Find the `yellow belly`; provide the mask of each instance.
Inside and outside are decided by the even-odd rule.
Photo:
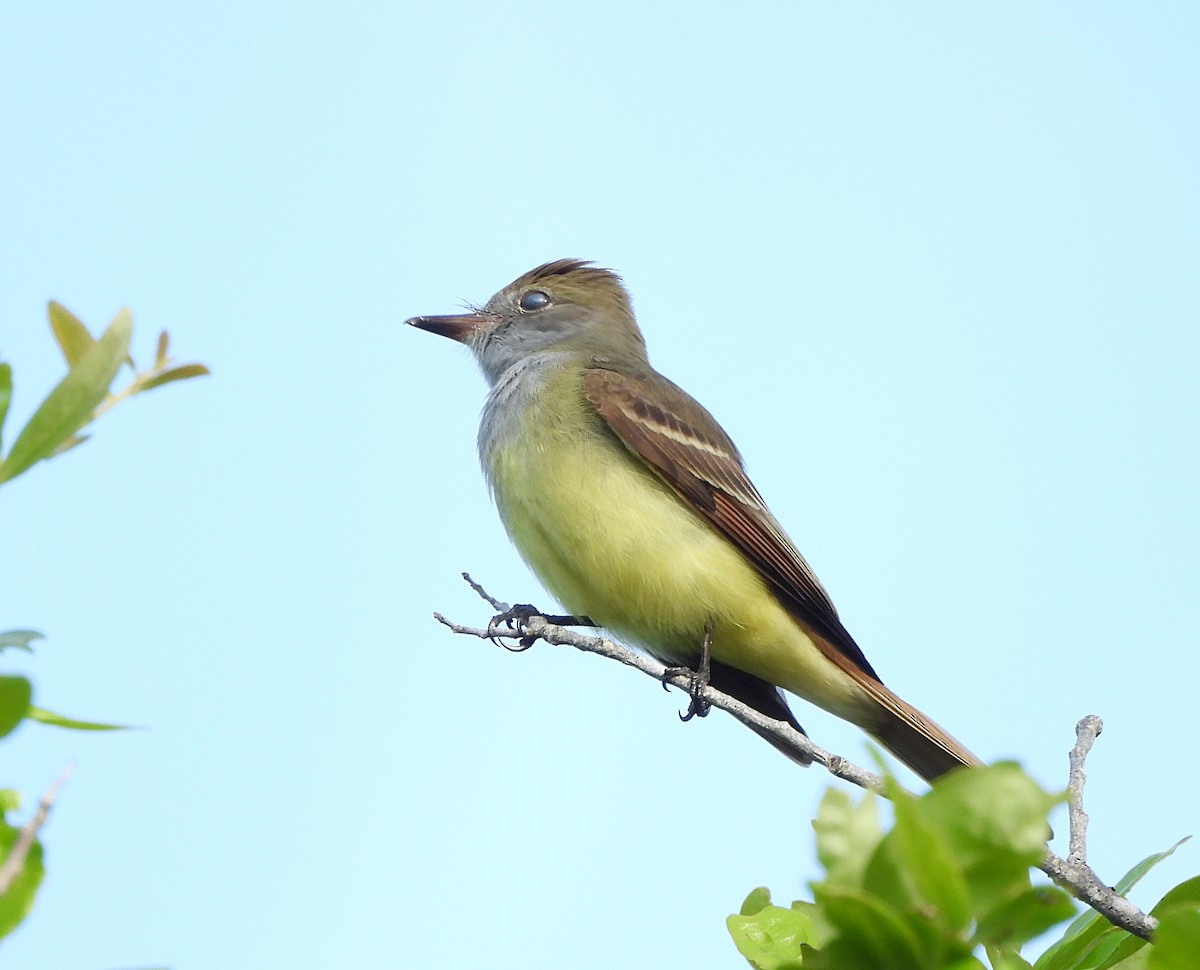
[[[525,560],[569,612],[590,617],[612,633],[668,663],[693,663],[698,659],[706,625],[713,624],[712,657],[782,687],[848,720],[859,721],[871,708],[855,682],[824,657],[769,590],[745,557],[601,426],[582,405],[553,423],[528,413],[521,429],[488,463],[488,474],[505,528]]]

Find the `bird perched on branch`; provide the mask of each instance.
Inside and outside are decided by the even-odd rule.
[[[652,368],[628,295],[618,275],[583,261],[563,259],[535,268],[502,289],[482,308],[460,315],[415,317],[408,323],[470,346],[490,386],[477,438],[482,465],[507,532],[531,568],[563,605],[667,663],[697,670],[715,687],[767,715],[799,727],[779,687],[863,728],[921,776],[931,780],[956,767],[980,762],[945,730],[886,688],[842,622],[824,588],[747,477],[739,451],[717,422],[698,402]]]

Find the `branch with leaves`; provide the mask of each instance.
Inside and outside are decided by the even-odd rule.
[[[1084,760],[1101,727],[1100,719],[1090,715],[1079,722],[1068,787],[1070,850],[1065,860],[1046,849],[1045,813],[1060,799],[1042,793],[1041,800],[1027,793],[1034,783],[1026,778],[1017,786],[1027,794],[1013,812],[1037,810],[1040,828],[1031,842],[1028,825],[1021,829],[1025,841],[1019,849],[1026,855],[1024,884],[1009,886],[1005,897],[987,902],[1029,931],[1028,936],[996,924],[997,913],[977,912],[962,924],[1014,934],[1008,941],[984,935],[966,942],[986,948],[995,968],[1029,967],[1013,947],[1071,915],[1047,895],[1050,887],[1029,887],[1028,867],[1033,865],[1095,912],[1074,922],[1063,940],[1038,961],[1038,970],[1067,970],[1080,964],[1072,962],[1079,953],[1097,954],[1097,947],[1132,955],[1159,930],[1159,916],[1166,911],[1174,921],[1184,912],[1200,917],[1200,879],[1185,883],[1147,915],[1125,896],[1136,881],[1175,849],[1148,858],[1113,888],[1104,884],[1086,862],[1086,814],[1083,810]],[[874,773],[824,749],[786,723],[769,718],[709,685],[697,688],[688,672],[673,672],[659,662],[601,636],[587,635],[565,625],[575,618],[542,615],[527,607],[513,608],[494,598],[464,573],[464,579],[498,614],[483,628],[460,625],[435,612],[436,619],[455,633],[487,639],[510,650],[527,650],[537,639],[606,657],[694,695],[698,702],[725,710],[760,733],[769,734],[781,746],[820,765],[835,776],[895,802],[898,829],[904,816],[900,806],[924,803],[891,779]],[[947,791],[958,791],[963,804],[948,814],[934,809],[932,819],[912,823],[918,827],[934,825],[943,814],[952,820],[978,808],[980,794],[966,795],[973,788],[995,787],[1000,794],[984,800],[993,804],[1014,786],[1009,775],[1000,783],[986,772],[1020,770],[1004,766],[956,772],[935,783],[928,797],[945,800]],[[921,851],[945,869],[954,867],[954,862],[929,845]],[[948,844],[969,855],[982,849],[964,845],[960,830],[948,836]],[[776,910],[760,892],[747,901],[755,916],[766,908]],[[944,903],[962,910],[963,900],[931,899],[928,904]],[[1014,829],[1012,817],[996,821],[1006,832]],[[1088,962],[1086,967],[1118,967],[1120,963]],[[770,961],[750,961],[764,967],[784,966]],[[821,964],[833,967],[857,965],[851,962]],[[1173,921],[1168,936],[1173,939],[1178,930]],[[868,953],[856,951],[858,960],[869,959]],[[920,854],[911,862],[923,867]],[[963,941],[961,932],[948,938]],[[950,878],[943,870],[936,878]]]
[[[120,402],[142,392],[173,382],[209,374],[207,366],[195,363],[177,365],[169,355],[169,334],[164,330],[158,336],[153,366],[141,371],[129,355],[133,323],[130,312],[123,308],[99,337],[94,337],[80,320],[59,304],[51,301],[48,311],[51,329],[68,366],[68,373],[42,402],[17,437],[9,453],[0,460],[0,483],[13,479],[38,462],[71,449],[87,439],[83,429]],[[13,390],[12,365],[0,362],[0,446]],[[109,390],[123,364],[127,364],[134,373],[128,384],[116,393]]]
[[[169,354],[169,337],[165,330],[157,338],[153,364],[140,370],[130,356],[133,320],[128,310],[121,310],[98,338],[60,304],[49,304],[49,324],[67,365],[67,373],[35,410],[0,463],[0,483],[10,481],[42,461],[68,451],[87,439],[86,427],[123,400],[161,385],[210,373],[202,363],[176,364]],[[0,788],[0,938],[10,933],[29,913],[43,876],[42,847],[38,835],[69,772],[69,768],[49,787],[28,822],[18,827],[8,817],[22,804],[18,791]],[[72,730],[99,731],[118,730],[123,726],[69,718],[33,704],[33,685],[27,677],[0,674],[0,739],[7,736],[26,720]],[[36,630],[16,629],[0,633],[0,651],[15,650],[33,653],[32,643],[44,637]],[[13,372],[11,364],[0,361],[0,451],[13,392]],[[133,373],[125,387],[113,392],[110,387],[125,364]]]

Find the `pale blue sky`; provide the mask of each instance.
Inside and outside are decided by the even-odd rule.
[[[14,421],[25,418],[62,372],[43,309],[55,297],[96,327],[129,305],[141,359],[165,326],[182,358],[208,362],[215,376],[138,399],[104,420],[92,442],[2,489],[0,627],[35,626],[50,637],[27,663],[41,704],[68,714],[147,725],[147,731],[91,738],[30,725],[4,744],[3,782],[35,797],[69,758],[79,765],[45,833],[50,874],[31,920],[4,946],[6,967],[433,966],[740,967],[722,922],[759,883],[790,900],[815,873],[809,822],[828,777],[799,769],[723,715],[680,726],[681,699],[614,665],[544,645],[517,657],[443,632],[431,611],[481,623],[488,613],[457,577],[466,568],[503,599],[551,604],[505,541],[476,468],[473,431],[485,388],[466,353],[400,322],[482,299],[536,263],[565,256],[594,259],[626,276],[656,365],[707,404],[739,443],[756,482],[816,569],[881,677],[987,758],[1018,757],[1047,787],[1063,785],[1075,720],[1094,711],[1107,723],[1089,764],[1093,859],[1105,879],[1200,827],[1192,740],[1198,691],[1200,256],[1200,9],[1193,4],[822,5],[808,4],[252,4],[9,4],[0,15],[0,352],[16,369]],[[796,704],[819,744],[864,758],[859,732]],[[1188,846],[1134,897],[1145,905],[1200,866]]]

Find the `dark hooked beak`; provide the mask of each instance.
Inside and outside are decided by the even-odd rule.
[[[406,321],[408,325],[464,343],[476,332],[493,324],[493,318],[482,313],[469,313],[471,314],[436,316],[423,316],[411,318]]]

